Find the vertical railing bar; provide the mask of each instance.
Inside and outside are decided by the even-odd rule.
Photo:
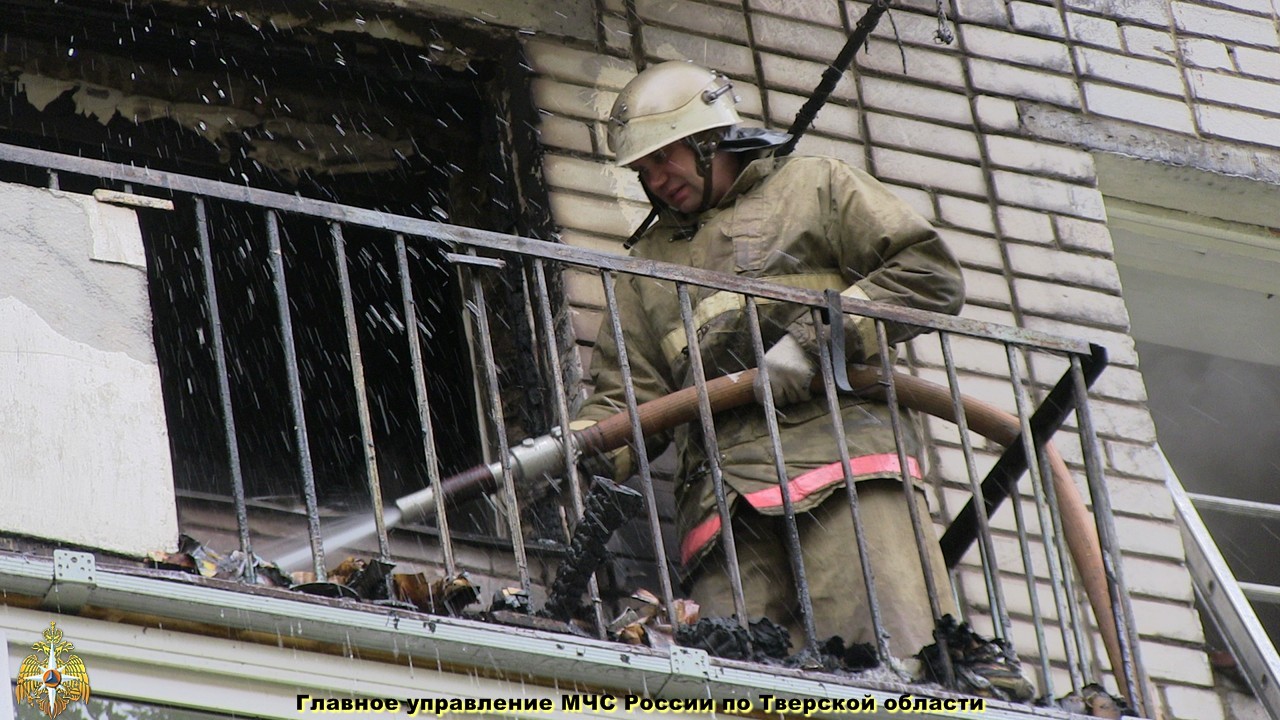
[[[376,459],[376,450],[372,429],[366,383],[354,307],[343,233],[341,225],[335,222],[329,226],[338,273],[346,334],[360,428],[363,453],[380,555],[385,562],[390,560],[390,548],[383,508],[383,499]]]
[[[1043,621],[1038,602],[1038,594],[1036,586],[1036,579],[1030,545],[1030,538],[1026,529],[1024,513],[1019,493],[1013,492],[1009,498],[1014,516],[1016,532],[1021,556],[1023,562],[1031,607],[1034,629],[1044,683],[1045,695],[1052,696],[1052,680],[1049,674],[1048,650],[1043,627]]]
[[[530,256],[516,255],[520,266],[521,286],[521,296],[523,308],[525,312],[525,323],[529,329],[530,341],[533,345],[534,350],[531,354],[531,358],[534,365],[534,374],[538,377],[544,377],[547,371],[544,360],[536,350],[538,339],[538,326],[530,290],[530,281],[528,260],[537,259]]]
[[[194,195],[196,221],[202,261],[205,286],[205,299],[210,318],[212,347],[215,363],[232,486],[232,492],[241,549],[247,561],[245,565],[245,580],[251,583],[256,582],[256,561],[252,551],[246,499],[234,411],[231,396],[224,341],[224,334],[214,273],[209,226],[204,198]]]
[[[1102,464],[1097,454],[1096,433],[1087,396],[1088,387],[1079,355],[1072,354],[1071,359],[1071,371],[1075,393],[1075,406],[1095,522],[1097,528],[1121,649],[1123,673],[1128,685],[1131,704],[1141,716],[1146,714],[1145,674],[1141,666],[1137,634],[1130,602],[1123,579],[1122,556],[1114,523],[1109,495],[1105,486]]]
[[[813,615],[813,604],[804,566],[800,537],[790,491],[790,483],[780,439],[780,433],[767,365],[764,361],[765,353],[756,300],[750,296],[745,296],[745,306],[747,319],[762,389],[763,408],[784,512],[783,519],[786,535],[787,550],[799,603],[806,651],[817,655],[817,633]]]
[[[327,578],[313,465],[311,457],[302,396],[300,376],[288,298],[285,270],[278,218],[274,210],[268,209],[265,214],[269,243],[269,252],[285,357],[287,381],[294,426],[294,433],[302,475],[304,497],[308,516],[308,531],[312,552],[315,575],[318,582],[324,582]]]
[[[60,190],[60,185],[59,176],[56,170],[47,170],[47,176],[48,180],[47,187],[51,190]]]
[[[1005,639],[1005,651],[1012,652],[1012,629],[999,580],[999,569],[990,528],[990,519],[988,515],[978,474],[969,430],[950,341],[950,333],[940,332],[939,339],[951,397],[955,423],[958,427],[971,493],[975,499],[974,503],[978,528],[979,552],[982,558],[983,574],[993,613],[993,622],[997,636]]]
[[[446,509],[444,494],[441,490],[442,481],[430,409],[429,392],[426,380],[420,334],[404,235],[396,233],[395,246],[405,322],[419,419],[429,486],[435,488],[434,501],[437,526],[440,534],[444,564],[448,577],[457,577],[457,569]]]
[[[878,659],[882,666],[888,666],[892,656],[875,587],[874,570],[870,561],[868,542],[864,525],[858,504],[858,500],[840,401],[836,388],[829,344],[826,337],[821,337],[819,357],[824,389],[835,437],[841,439],[836,444],[840,458],[845,488],[855,531],[855,542],[861,567]],[[814,307],[811,311],[815,328],[821,333],[820,311]]]
[[[922,522],[932,519],[921,518],[915,500],[915,482],[910,472],[910,466],[904,442],[905,436],[893,373],[892,347],[888,341],[887,332],[884,321],[876,319],[875,326],[882,375],[885,381],[886,400],[890,413],[891,427],[895,441],[905,500],[932,614],[935,625],[941,620],[942,612],[937,586],[933,576],[932,560],[927,551]],[[955,675],[946,636],[942,633],[934,633],[943,668],[944,680],[948,686],[955,686]]]
[[[547,355],[546,361],[551,381],[557,422],[565,441],[561,443],[574,518],[581,518],[584,512],[581,481],[574,457],[575,451],[568,439],[569,435],[570,412],[559,353],[559,347],[546,279],[544,261],[534,257],[528,271],[534,276],[538,310],[538,318],[541,322]],[[602,639],[606,636],[606,622],[600,597],[597,576],[593,573],[588,583],[588,591],[592,606],[598,636]],[[531,329],[537,327],[531,322]]]
[[[1043,493],[1048,508],[1057,550],[1057,562],[1062,571],[1063,592],[1068,612],[1070,630],[1077,650],[1079,666],[1078,671],[1082,679],[1093,675],[1086,653],[1090,646],[1085,636],[1085,616],[1081,606],[1081,597],[1076,584],[1075,574],[1066,543],[1056,542],[1056,538],[1064,537],[1060,510],[1055,490]],[[1041,478],[1051,478],[1053,472],[1047,454],[1042,453],[1039,458]]]
[[[616,283],[612,271],[602,269],[600,273],[606,300],[606,307],[611,330],[618,355],[619,368],[635,451],[634,455],[640,478],[648,516],[650,535],[659,569],[660,588],[671,628],[678,627],[677,612],[674,601],[674,591],[657,506],[646,442],[640,421],[630,364],[617,304]]]
[[[484,290],[479,273],[472,269],[469,273],[471,280],[473,299],[473,311],[477,321],[478,337],[484,367],[489,400],[498,441],[499,462],[501,469],[501,484],[506,505],[506,514],[521,587],[526,594],[530,589],[530,580],[521,524],[520,511],[516,493],[514,473],[501,401],[496,365],[493,352]],[[476,255],[475,248],[468,248],[468,255]]]
[[[689,362],[699,401],[699,413],[709,469],[721,524],[721,543],[732,591],[736,616],[741,627],[748,628],[749,623],[732,525],[732,517],[725,493],[725,484],[720,463],[719,450],[709,398],[706,388],[706,378],[687,285],[683,283],[677,283],[677,292],[689,355]]]
[[[1027,464],[1050,579],[1050,587],[1056,610],[1073,691],[1079,693],[1083,684],[1079,666],[1078,649],[1074,647],[1067,621],[1067,604],[1063,596],[1063,575],[1056,537],[1050,530],[1052,523],[1045,500],[1046,489],[1040,461],[1041,455],[1035,446],[1030,420],[1030,405],[1015,347],[1006,343],[1005,349],[1026,458],[1035,458]],[[1023,557],[1028,569],[1028,590],[1041,653],[1042,672],[1045,678],[1044,695],[1051,697],[1055,694],[1051,677],[1039,606],[1038,587],[1030,567],[1029,553]],[[1047,488],[1048,494],[1053,492],[1053,488]]]

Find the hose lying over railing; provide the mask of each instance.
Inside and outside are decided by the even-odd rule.
[[[1125,668],[1096,527],[1061,455],[1050,442],[1044,447],[1050,465],[1065,538],[1096,619],[1112,669]],[[638,406],[642,434],[650,436],[698,419],[699,405],[696,387],[689,387]],[[953,400],[949,388],[896,372],[892,375],[900,406],[955,423]],[[978,399],[962,397],[963,410],[969,429],[1006,447],[1020,436],[1020,419]],[[512,449],[511,468],[521,478],[564,472],[561,440],[551,434]],[[620,412],[570,436],[578,453],[604,453],[628,444],[633,429],[627,412]],[[713,413],[755,403],[754,382],[757,372],[753,369],[707,381],[706,391]],[[503,468],[500,462],[476,467],[442,481],[441,488],[447,500],[455,503],[495,489]],[[865,397],[884,400],[881,372],[871,367],[849,366],[849,382]],[[395,501],[407,520],[434,511],[434,492],[431,487]],[[1121,695],[1132,697],[1124,673],[1115,673]]]

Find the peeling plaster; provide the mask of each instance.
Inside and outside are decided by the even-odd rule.
[[[488,0],[480,10],[474,0],[364,0],[355,24],[364,13],[376,18],[379,12],[444,14],[462,20],[469,20],[478,24],[504,26],[531,32],[541,32],[587,40],[593,39],[595,32],[595,12],[591,0],[558,0],[554,3],[547,3],[536,0]],[[245,9],[237,9],[232,12],[251,24],[268,24],[285,29],[300,27],[309,20],[281,12],[250,11]],[[413,33],[392,23],[385,32],[393,33],[389,38],[401,37],[397,33],[405,33],[408,37]],[[368,28],[374,21],[368,19],[364,31],[373,33]]]
[[[168,119],[201,136],[215,146],[227,161],[230,149],[241,143],[249,147],[248,156],[277,171],[295,177],[304,172],[346,173],[387,171],[396,168],[402,158],[414,153],[411,139],[392,139],[367,133],[341,130],[333,123],[314,123],[292,118],[264,118],[252,112],[230,106],[174,102],[159,98],[125,94],[119,90],[83,81],[71,81],[22,73],[19,77],[20,87],[37,110],[43,110],[56,99],[69,92],[78,114],[105,125],[117,117],[139,124],[160,119]],[[266,137],[256,137],[248,131],[257,131]]]
[[[151,320],[141,235],[132,209],[102,204],[87,196],[0,182],[0,213],[7,219],[0,236],[6,259],[0,266],[0,415],[0,506],[13,511],[0,514],[0,532],[18,533],[139,556],[177,545],[177,524],[172,491],[173,478],[160,376],[151,337]],[[57,513],[50,515],[31,500],[53,487]]]
[[[105,205],[88,196],[0,182],[0,214],[6,221],[0,232],[0,246],[5,247],[5,262],[0,263],[0,298],[14,297],[39,310],[43,319],[61,335],[103,351],[123,353],[142,363],[156,363],[151,334],[151,318],[141,239],[134,211],[128,208]]]

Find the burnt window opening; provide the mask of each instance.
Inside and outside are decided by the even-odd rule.
[[[379,19],[316,9],[288,29],[220,9],[33,0],[13,4],[0,48],[0,142],[165,170],[458,225],[537,236],[550,227],[538,178],[513,169],[538,167],[524,72],[515,40],[421,19],[397,17],[395,26],[427,42],[425,47],[378,39],[359,30]],[[215,274],[244,481],[249,497],[301,501],[301,473],[292,430],[282,337],[269,261],[265,212],[249,205],[208,201]],[[155,337],[178,490],[229,495],[231,482],[192,198],[177,196],[175,212],[140,211],[147,254]],[[281,236],[309,442],[320,502],[337,507],[367,505],[368,491],[337,273],[328,226],[297,216],[281,215]],[[427,482],[392,235],[347,225],[344,234],[384,501],[418,490]],[[446,475],[483,462],[484,407],[464,318],[466,285],[439,243],[413,242],[409,254],[441,472]],[[518,265],[485,279],[491,313],[515,325],[493,329],[508,423],[529,433],[545,431],[549,421],[524,319]],[[452,520],[460,530],[488,531],[494,519],[483,502]],[[99,178],[58,177],[63,190],[83,192],[105,185]],[[42,185],[49,179],[29,170],[3,169],[0,179]]]

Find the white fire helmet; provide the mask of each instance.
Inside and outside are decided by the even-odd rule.
[[[741,120],[735,108],[738,99],[732,91],[732,83],[723,75],[687,61],[668,61],[648,68],[636,75],[619,94],[611,110],[608,126],[608,144],[618,165],[628,165],[650,153],[679,140],[707,130],[737,125]]]

